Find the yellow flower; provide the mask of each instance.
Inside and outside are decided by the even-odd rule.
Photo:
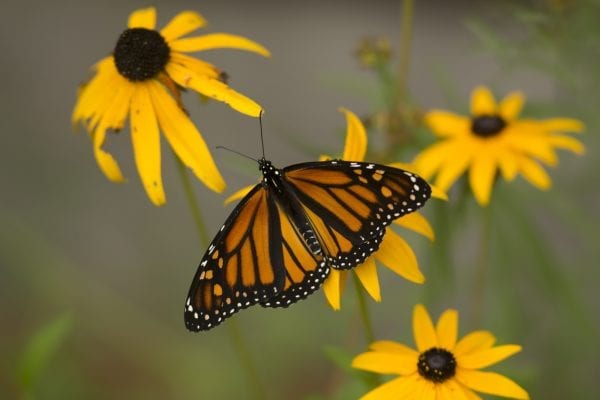
[[[498,105],[489,89],[479,86],[471,94],[471,116],[467,117],[440,110],[433,110],[426,114],[425,121],[432,131],[443,140],[430,146],[417,156],[414,161],[425,180],[437,175],[435,183],[441,190],[446,191],[469,168],[469,182],[478,203],[483,206],[489,203],[493,185],[498,169],[506,181],[512,181],[518,173],[535,186],[544,190],[551,186],[551,179],[540,163],[553,167],[559,162],[555,149],[565,149],[581,155],[585,149],[581,142],[560,132],[581,132],[584,128],[583,123],[575,119],[565,118],[555,118],[542,120],[526,119],[518,119],[525,100],[524,95],[519,92],[510,92]]]
[[[382,374],[396,374],[400,376],[365,394],[360,400],[411,399],[446,400],[474,400],[482,398],[474,392],[478,392],[516,399],[529,399],[528,393],[514,381],[500,374],[479,370],[497,363],[522,350],[520,345],[505,345],[493,347],[496,339],[489,331],[475,331],[457,341],[458,331],[458,314],[456,310],[446,310],[441,316],[435,326],[424,306],[419,304],[413,310],[413,331],[417,350],[396,342],[388,341],[378,341],[371,344],[370,351],[358,355],[352,362],[352,367]]]
[[[115,159],[102,148],[107,130],[121,130],[129,115],[135,162],[148,197],[156,205],[163,205],[165,201],[161,172],[160,130],[183,163],[210,189],[219,192],[224,190],[225,184],[200,133],[188,117],[181,104],[179,87],[188,88],[206,96],[226,103],[239,112],[255,117],[260,114],[261,107],[252,100],[229,88],[223,81],[222,72],[213,65],[190,56],[184,53],[221,48],[235,48],[269,56],[268,50],[258,44],[243,37],[221,33],[181,38],[206,24],[204,18],[196,12],[186,11],[179,13],[160,31],[155,30],[156,10],[152,7],[133,12],[129,17],[128,27],[120,36],[112,54],[95,64],[95,75],[80,91],[72,116],[72,124],[83,123],[92,136],[94,154],[100,168],[107,178],[115,182],[125,181]]]
[[[389,227],[378,251],[362,264],[352,269],[370,296],[377,301],[381,301],[380,288],[375,261],[377,260],[399,275],[412,282],[423,283],[425,279],[419,268],[416,257],[408,243],[392,229]],[[349,110],[341,109],[345,113],[347,122],[347,132],[342,159],[349,161],[364,161],[367,148],[367,135],[364,127],[359,118]],[[350,271],[331,269],[330,273],[323,285],[323,289],[328,302],[335,310],[339,310],[341,306],[341,297],[347,276]],[[413,212],[395,220],[394,223],[434,240],[434,232],[427,219],[418,212]],[[225,200],[225,204],[241,199],[251,190],[254,184],[241,189]],[[416,170],[409,165],[394,162],[391,166],[412,171]],[[432,187],[432,196],[439,198],[445,198],[445,194]],[[329,156],[321,156],[321,160],[329,159]]]

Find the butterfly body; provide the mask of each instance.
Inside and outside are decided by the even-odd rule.
[[[430,195],[430,189],[426,182],[414,174],[398,169],[375,164],[336,160],[295,164],[279,170],[264,158],[258,161],[262,179],[239,203],[213,240],[202,260],[192,283],[185,306],[185,325],[191,331],[208,330],[239,310],[257,304],[267,307],[286,307],[306,297],[320,287],[332,268],[349,269],[359,265],[377,249],[391,221],[422,206]]]

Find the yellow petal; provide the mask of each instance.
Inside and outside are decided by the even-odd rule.
[[[416,382],[414,386],[414,390],[405,397],[401,397],[401,399],[406,400],[436,400],[437,392],[436,388],[436,384],[422,378]],[[393,399],[397,399],[395,396]]]
[[[458,365],[462,368],[471,369],[482,369],[497,363],[521,351],[522,347],[517,345],[505,345],[470,353],[466,355],[459,357],[457,361]]]
[[[402,376],[385,383],[361,397],[360,400],[383,400],[402,399],[406,399],[408,395],[412,394],[420,381],[423,380],[417,372],[408,376]]]
[[[421,353],[433,347],[439,346],[435,329],[432,321],[427,311],[423,305],[419,304],[414,307],[413,314],[413,332],[415,341],[417,348]]]
[[[220,77],[221,71],[213,65],[209,63],[187,55],[180,53],[172,52],[171,57],[169,63],[177,64],[186,69],[192,72],[197,75],[217,79]]]
[[[175,101],[159,82],[151,81],[150,87],[150,94],[158,119],[160,126],[173,149],[185,165],[189,167],[202,182],[213,191],[222,192],[225,188],[225,183],[218,170],[207,146],[197,129],[187,116],[178,106]]]
[[[375,301],[380,302],[381,298],[380,289],[376,266],[374,257],[368,257],[363,263],[355,268],[354,271],[356,274],[362,285],[369,294]]]
[[[525,156],[519,157],[518,166],[519,171],[523,176],[523,177],[533,185],[542,190],[547,190],[551,187],[552,183],[550,178],[546,171],[535,161]]]
[[[391,374],[408,375],[417,372],[417,357],[405,354],[370,351],[370,352],[363,353],[354,358],[352,362],[352,367],[355,368],[382,374]]]
[[[321,154],[318,159],[320,161],[327,161],[332,159],[333,158],[329,155],[325,154]]]
[[[457,344],[453,351],[455,356],[460,357],[474,352],[483,350],[491,348],[495,342],[495,338],[490,332],[486,331],[475,331],[470,333],[461,339]]]
[[[462,388],[467,400],[483,400],[482,398],[470,389],[461,384],[460,383],[461,388]]]
[[[175,16],[160,32],[161,36],[168,42],[174,40],[206,25],[206,21],[203,16],[196,12],[192,11],[182,11]]]
[[[140,83],[136,85],[136,89],[132,99],[130,116],[131,118],[131,134],[136,165],[146,192],[148,196],[154,205],[159,206],[166,202],[161,173],[161,156],[160,137],[157,119],[150,97],[147,84]]]
[[[370,350],[375,351],[391,353],[398,353],[407,356],[413,357],[416,366],[419,353],[413,349],[403,344],[392,341],[382,340],[371,343],[369,347]]]
[[[535,121],[542,125],[544,130],[551,132],[572,132],[579,133],[585,131],[585,124],[577,119],[567,118],[552,118],[539,121]]]
[[[437,395],[436,400],[469,400],[468,394],[464,393],[469,389],[464,388],[457,382],[453,379],[451,379],[441,384],[436,385]]]
[[[187,52],[194,52],[214,49],[225,48],[244,50],[256,53],[266,57],[270,57],[270,52],[264,47],[256,42],[241,36],[222,33],[215,33],[201,36],[181,39],[173,41],[169,45],[172,51]]]
[[[473,91],[471,95],[471,116],[491,115],[495,115],[497,112],[497,105],[493,95],[490,90],[486,87],[482,86],[477,86]]]
[[[440,188],[436,185],[431,185],[430,183],[431,192],[431,196],[438,199],[448,201],[449,199],[447,194]]]
[[[346,117],[347,125],[345,145],[342,157],[343,160],[352,161],[362,161],[364,160],[367,148],[367,135],[364,126],[358,117],[352,112],[344,108],[340,108],[340,111],[344,113]]]
[[[564,135],[551,135],[546,138],[549,144],[557,148],[562,149],[568,150],[576,154],[580,155],[585,153],[585,148],[583,144],[578,140],[574,138]]]
[[[497,155],[496,157],[498,164],[500,170],[505,180],[509,182],[513,180],[518,172],[518,160],[512,151],[499,147],[496,151]]]
[[[454,156],[457,152],[457,147],[461,143],[454,140],[443,140],[445,141],[438,142],[428,147],[418,154],[412,163],[416,167],[416,171],[425,179],[428,180],[439,170],[442,165]]]
[[[242,188],[231,195],[224,201],[224,205],[227,205],[234,201],[240,200],[244,197],[253,189],[255,185],[249,185],[247,186]]]
[[[101,149],[106,133],[105,129],[96,129],[92,135],[93,137],[93,145],[94,153],[97,163],[104,174],[109,180],[118,183],[124,182],[125,180],[116,160],[107,152]]]
[[[110,104],[118,86],[122,82],[122,78],[118,73],[114,64],[113,57],[111,56],[103,59],[95,65],[96,73],[90,81],[82,86],[78,94],[78,98],[72,114],[72,123],[74,125],[81,121],[88,119],[99,112],[104,112],[97,105],[103,104],[105,109],[107,104]]]
[[[436,326],[436,330],[438,341],[438,345],[443,348],[450,351],[455,347],[457,339],[458,331],[458,312],[453,309],[448,309],[441,315],[438,321]]]
[[[497,168],[496,161],[492,154],[487,151],[480,151],[475,157],[475,158],[470,169],[469,179],[470,185],[473,191],[475,198],[480,205],[485,206],[489,203],[491,193]]]
[[[457,368],[456,375],[456,379],[464,385],[476,391],[489,394],[517,399],[521,399],[525,400],[529,399],[528,393],[519,385],[510,379],[499,374],[491,372],[487,372]]]
[[[481,147],[480,141],[463,140],[455,144],[457,145],[452,147],[452,152],[446,155],[443,163],[440,167],[438,175],[435,180],[435,184],[442,192],[447,192],[456,181],[466,170],[474,157],[478,152]]]
[[[425,279],[419,268],[415,254],[407,243],[396,233],[392,229],[388,228],[387,232],[381,244],[379,251],[375,253],[375,258],[397,274],[412,282],[419,283],[423,283]]]
[[[224,83],[217,80],[196,74],[192,71],[185,68],[179,65],[170,63],[166,68],[169,75],[175,82],[184,87],[192,89],[206,96],[225,103],[241,113],[251,116],[257,117],[261,114],[262,108],[254,101],[230,88]]]
[[[458,135],[464,135],[470,132],[471,120],[466,117],[449,112],[440,110],[433,110],[426,113],[424,118],[425,122],[433,133],[440,137],[450,137]]]
[[[505,96],[503,100],[499,103],[499,113],[502,118],[507,121],[511,121],[517,118],[522,110],[524,104],[525,98],[524,94],[519,91],[514,91]]]
[[[531,156],[551,166],[555,166],[558,162],[558,158],[552,146],[547,138],[547,135],[531,134],[525,130],[527,128],[522,128],[518,122],[515,122],[510,130],[504,138],[506,145],[512,149]]]
[[[130,14],[128,22],[128,28],[139,28],[154,29],[156,24],[156,11],[154,7],[149,7],[147,8],[139,9]]]
[[[420,234],[428,238],[429,240],[434,241],[435,235],[433,229],[427,219],[423,215],[418,212],[412,212],[414,213],[407,214],[398,219],[394,220],[394,223],[405,228]]]
[[[329,275],[326,279],[323,284],[323,290],[327,300],[332,308],[337,311],[341,309],[341,296],[343,292],[343,289],[348,271],[340,271],[335,269],[331,269]]]

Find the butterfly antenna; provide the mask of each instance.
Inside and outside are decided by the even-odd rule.
[[[264,141],[263,137],[262,118],[262,116],[264,112],[265,111],[261,110],[259,116],[260,132],[261,140],[262,154],[263,160],[265,157]]]
[[[245,154],[229,148],[224,146],[219,146],[221,145],[215,147],[218,149],[223,149],[231,152],[242,156],[246,158],[250,159],[256,162],[258,162],[260,161],[256,159]]]

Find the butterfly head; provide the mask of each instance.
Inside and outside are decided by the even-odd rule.
[[[259,160],[259,168],[263,176],[263,182],[265,183],[272,182],[275,178],[280,176],[281,172],[275,167],[273,165],[270,160],[266,160],[264,157]]]

